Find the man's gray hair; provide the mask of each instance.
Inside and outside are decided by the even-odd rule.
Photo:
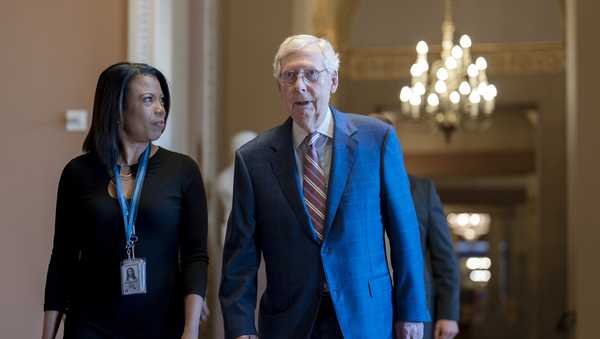
[[[289,54],[302,50],[310,46],[315,45],[320,49],[325,67],[330,72],[338,72],[340,63],[339,56],[336,52],[331,44],[328,40],[311,35],[295,35],[289,37],[282,42],[275,56],[273,64],[273,74],[275,78],[279,78],[281,71],[281,60]]]

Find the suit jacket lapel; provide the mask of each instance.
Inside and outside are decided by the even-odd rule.
[[[313,235],[309,221],[309,217],[304,207],[298,185],[298,173],[293,145],[292,126],[292,120],[290,117],[286,122],[277,129],[273,142],[271,146],[274,152],[271,162],[272,169],[279,183],[280,187],[290,206],[296,215],[307,235],[316,242]]]
[[[327,214],[325,226],[325,237],[327,237],[339,205],[345,186],[354,161],[357,142],[353,136],[357,129],[343,116],[343,113],[339,112],[332,108],[334,123],[334,132],[332,154],[332,163],[329,178],[329,182],[327,200]]]

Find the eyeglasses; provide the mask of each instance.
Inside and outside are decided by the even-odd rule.
[[[302,69],[297,71],[293,70],[285,71],[280,74],[279,79],[282,82],[290,85],[295,83],[297,80],[297,78],[301,73],[303,81],[307,84],[317,82],[321,73],[327,70],[327,69],[318,70],[314,69]]]

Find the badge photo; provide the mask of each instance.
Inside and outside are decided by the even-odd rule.
[[[128,259],[124,260],[121,264],[121,287],[122,295],[145,294],[146,292],[146,278],[145,274],[146,269],[145,260],[138,258],[134,259]]]

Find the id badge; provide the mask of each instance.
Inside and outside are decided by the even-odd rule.
[[[122,295],[145,294],[146,292],[146,264],[144,259],[140,258],[134,258],[130,259],[126,259],[121,262],[121,287]]]

